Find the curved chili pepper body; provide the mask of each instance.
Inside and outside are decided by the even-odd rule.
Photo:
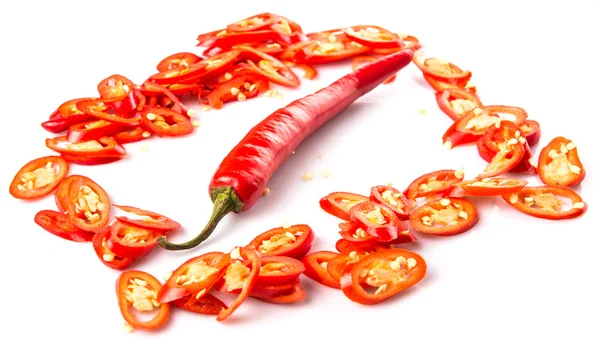
[[[258,124],[235,146],[218,167],[209,185],[209,193],[215,205],[213,213],[208,225],[197,237],[186,243],[180,244],[169,243],[163,238],[158,240],[160,245],[169,250],[189,249],[198,245],[210,235],[220,218],[232,211],[237,212],[249,210],[259,198],[272,175],[301,142],[355,101],[412,62],[413,54],[412,50],[405,50],[382,58],[369,64],[364,65],[317,92],[295,101],[273,113]]]

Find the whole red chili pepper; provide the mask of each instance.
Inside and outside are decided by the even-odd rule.
[[[209,193],[214,205],[213,212],[206,227],[194,238],[187,242],[179,244],[170,243],[164,236],[158,239],[159,245],[168,250],[182,250],[194,248],[209,237],[223,217],[232,211],[238,213],[250,209],[261,195],[271,176],[301,142],[328,121],[334,117],[360,97],[367,93],[412,62],[413,54],[412,50],[405,50],[387,56],[359,68],[319,91],[297,100],[271,114],[253,128],[249,132],[231,151],[222,162],[216,171],[209,186]]]

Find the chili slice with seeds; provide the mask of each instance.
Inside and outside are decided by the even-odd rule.
[[[343,271],[341,281],[341,287],[344,294],[351,300],[357,303],[365,305],[372,305],[380,303],[415,285],[425,277],[427,270],[427,265],[424,259],[416,253],[401,249],[388,249],[386,250],[380,250],[363,258],[352,267],[348,267]],[[375,289],[375,292],[371,293],[370,289]]]
[[[78,242],[88,242],[92,240],[94,233],[84,231],[72,225],[68,218],[65,215],[55,211],[49,210],[42,210],[35,214],[34,222],[45,230],[54,235],[67,240]]]
[[[321,208],[326,212],[330,214],[346,221],[351,221],[349,212],[350,208],[360,203],[368,201],[369,197],[358,194],[347,192],[333,192],[324,197],[320,199],[319,203]]]
[[[103,230],[97,233],[93,234],[92,242],[94,251],[101,262],[106,266],[113,269],[118,270],[124,270],[130,266],[134,262],[134,258],[126,258],[118,256],[109,250],[106,245],[106,240],[110,233],[110,227],[108,227]]]
[[[69,165],[66,160],[58,156],[45,156],[30,161],[21,168],[14,177],[9,187],[9,192],[13,197],[27,200],[40,198],[49,195],[54,189],[58,187],[62,180],[67,176],[69,169]]]
[[[454,198],[444,198],[442,199],[428,202],[420,207],[411,212],[409,223],[412,229],[422,233],[439,236],[450,236],[460,234],[469,230],[477,223],[479,219],[476,207],[473,203],[464,199]]]
[[[541,151],[538,162],[539,176],[543,183],[550,186],[574,186],[580,184],[584,179],[586,175],[586,171],[581,162],[578,154],[578,150],[575,144],[570,140],[562,136],[558,136],[551,140]]]
[[[310,226],[303,224],[293,225],[289,228],[279,227],[271,229],[256,236],[248,245],[248,247],[257,251],[262,255],[283,256],[299,259],[303,258],[311,249],[314,238],[314,232]]]
[[[405,196],[410,199],[415,199],[429,195],[441,194],[452,188],[454,184],[458,183],[464,179],[464,172],[461,170],[438,170],[423,175],[415,179],[408,187],[404,193]]]
[[[526,187],[520,190],[516,193],[504,195],[502,197],[507,203],[519,211],[528,215],[540,218],[552,220],[572,219],[585,213],[587,209],[587,205],[579,195],[571,189],[560,186],[538,186],[534,187]],[[570,200],[571,204],[569,209],[563,211],[563,202],[556,197],[562,197]]]
[[[135,328],[154,330],[163,326],[168,319],[170,311],[170,304],[160,303],[156,300],[156,295],[163,285],[153,276],[145,272],[136,270],[129,270],[121,274],[117,279],[117,296],[121,313],[126,322]],[[150,320],[144,321],[137,318],[131,309],[141,312],[149,312],[159,310]]]
[[[304,273],[306,276],[328,287],[339,289],[340,285],[339,281],[334,280],[328,272],[327,270],[328,262],[340,254],[329,251],[318,251],[309,254],[302,259],[306,269]]]
[[[143,126],[153,133],[160,137],[175,137],[184,136],[193,133],[193,127],[188,117],[184,116],[177,112],[167,108],[157,107],[152,107],[148,106],[142,113],[142,120]]]

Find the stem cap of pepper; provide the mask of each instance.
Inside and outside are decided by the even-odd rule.
[[[216,228],[219,222],[224,216],[233,211],[233,212],[237,213],[241,211],[244,203],[239,199],[232,186],[219,186],[221,187],[216,187],[211,190],[211,198],[213,201],[214,205],[212,214],[205,228],[194,238],[186,242],[178,244],[172,243],[167,240],[165,236],[158,238],[157,243],[163,248],[171,251],[192,249],[200,244],[208,238]]]

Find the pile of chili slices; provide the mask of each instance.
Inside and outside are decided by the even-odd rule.
[[[198,36],[198,46],[206,47],[200,56],[189,52],[176,53],[159,61],[156,72],[139,85],[120,75],[109,76],[98,84],[98,96],[70,100],[60,105],[42,125],[47,130],[60,136],[46,140],[46,146],[61,155],[40,157],[24,165],[15,176],[9,190],[16,199],[35,199],[54,194],[58,210],[42,210],[35,215],[35,222],[53,235],[76,242],[91,242],[99,260],[106,266],[123,272],[118,279],[118,303],[129,328],[158,329],[168,318],[172,306],[200,314],[215,315],[219,321],[226,320],[249,296],[268,303],[293,303],[302,301],[306,295],[299,278],[303,274],[327,286],[340,289],[350,300],[362,304],[377,304],[416,284],[425,276],[427,265],[419,254],[396,247],[417,240],[415,233],[443,236],[461,234],[472,228],[480,218],[471,196],[499,197],[521,212],[545,219],[566,219],[582,215],[588,208],[579,195],[569,188],[584,180],[585,171],[573,142],[565,137],[555,137],[542,149],[537,166],[532,163],[531,147],[540,141],[540,124],[529,118],[524,108],[482,104],[471,80],[472,73],[439,58],[421,59],[417,53],[413,61],[434,91],[439,108],[453,121],[442,138],[446,148],[475,143],[480,156],[489,163],[482,173],[467,181],[462,170],[440,170],[417,177],[403,192],[387,185],[373,186],[369,196],[346,192],[334,192],[320,200],[321,208],[342,220],[335,251],[309,252],[315,235],[307,224],[275,228],[258,235],[249,245],[236,247],[228,253],[212,252],[191,258],[177,267],[164,285],[149,273],[128,269],[136,259],[149,255],[156,246],[158,237],[182,227],[179,223],[159,213],[132,207],[112,204],[106,191],[89,177],[68,174],[70,164],[96,165],[117,161],[127,155],[123,145],[153,136],[166,137],[184,136],[193,132],[195,112],[181,102],[184,97],[196,97],[204,107],[218,109],[228,102],[243,101],[263,93],[274,95],[271,84],[294,88],[301,84],[293,68],[303,69],[305,78],[312,79],[317,75],[316,65],[351,59],[353,70],[361,64],[404,49],[420,51],[421,45],[415,37],[396,34],[377,26],[364,25],[305,34],[297,23],[285,17],[269,13],[262,13]],[[501,177],[508,172],[538,175],[543,184],[531,187],[526,180]],[[236,294],[237,298],[227,307],[215,292]],[[141,321],[135,312],[159,311],[151,320]],[[559,197],[572,201],[565,208]]]

